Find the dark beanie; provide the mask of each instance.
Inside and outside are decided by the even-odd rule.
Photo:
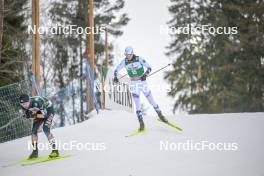
[[[22,103],[30,101],[29,100],[29,95],[25,94],[22,94],[19,98],[19,102]]]

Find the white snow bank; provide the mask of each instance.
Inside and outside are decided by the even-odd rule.
[[[183,128],[184,132],[177,132],[176,130],[157,121],[155,117],[144,117],[148,132],[129,138],[124,137],[129,133],[134,131],[138,126],[138,122],[134,114],[122,111],[102,111],[91,119],[76,125],[53,130],[55,137],[63,143],[72,141],[79,142],[83,144],[87,143],[95,149],[92,151],[84,150],[60,151],[63,153],[71,153],[72,157],[30,166],[6,166],[26,158],[31,153],[27,148],[27,143],[31,137],[27,137],[12,141],[0,144],[0,176],[73,176],[71,175],[85,176],[89,175],[94,176],[191,176],[263,176],[264,172],[263,168],[264,158],[263,146],[264,142],[264,113],[254,113],[203,115],[188,115],[169,117],[169,119]],[[227,145],[231,145],[238,150],[221,151],[206,149],[202,151],[193,151],[187,150],[191,143],[198,146],[202,143],[213,145],[220,144]],[[39,142],[46,142],[45,136],[41,132]],[[174,147],[178,145],[185,145],[185,149],[178,147],[179,151]],[[51,151],[40,151],[40,155],[48,154]],[[160,150],[165,148],[169,150]]]

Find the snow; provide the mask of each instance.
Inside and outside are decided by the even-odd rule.
[[[148,116],[144,117],[148,132],[129,138],[124,137],[133,131],[139,126],[135,115],[129,112],[121,111],[101,111],[99,115],[94,115],[91,119],[77,125],[54,129],[53,132],[57,139],[63,142],[77,141],[82,143],[99,144],[93,151],[82,150],[62,151],[62,153],[67,153],[72,155],[71,157],[30,166],[11,165],[25,158],[31,153],[27,148],[27,143],[31,137],[26,137],[12,141],[0,144],[0,176],[56,176],[60,175],[65,176],[73,176],[71,175],[85,176],[89,175],[96,176],[173,176],[177,175],[184,176],[264,176],[264,170],[263,168],[264,158],[263,146],[264,142],[264,113],[213,114],[187,115],[179,115],[167,117],[173,122],[182,127],[184,131],[178,132],[174,129],[164,124],[157,121],[155,117]],[[220,151],[211,151],[208,149],[203,151],[171,150],[168,151],[160,150],[160,142],[167,143],[175,146],[178,143],[185,143],[189,141],[195,142],[207,141],[214,143],[235,143],[238,150]],[[41,133],[39,136],[39,141],[46,142],[45,136]],[[40,155],[48,154],[51,151],[40,151]]]

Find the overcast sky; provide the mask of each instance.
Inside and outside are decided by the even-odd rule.
[[[153,72],[154,71],[167,64],[171,61],[164,55],[165,49],[169,42],[169,36],[166,34],[160,34],[160,25],[166,25],[166,22],[171,19],[169,12],[168,13],[169,0],[125,0],[126,3],[124,11],[127,12],[131,20],[127,26],[123,28],[124,32],[123,36],[119,37],[117,40],[115,39],[115,66],[118,64],[123,57],[124,49],[127,46],[133,46],[136,55],[138,55],[146,59],[152,67]],[[173,102],[171,98],[167,96],[165,92],[157,92],[154,90],[152,90],[154,97],[159,105],[164,114],[172,114],[172,108]],[[161,72],[152,77],[147,80],[150,85],[168,85],[163,78],[164,74]],[[155,114],[151,108],[148,110],[148,114]],[[152,107],[145,103],[148,107]],[[141,95],[144,100],[145,98]]]

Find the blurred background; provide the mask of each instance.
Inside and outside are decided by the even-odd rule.
[[[94,79],[95,93],[100,104],[104,95],[98,88],[101,81],[105,79],[108,69],[113,69],[124,57],[123,53],[126,46],[133,46],[136,54],[146,59],[152,66],[154,71],[168,64],[172,64],[171,66],[154,75],[147,80],[150,85],[159,85],[170,87],[170,92],[153,90],[154,97],[166,115],[179,114],[249,112],[264,112],[264,2],[257,0],[240,1],[232,0],[227,1],[217,0],[213,1],[203,0],[67,0],[46,1],[40,0],[33,1],[26,0],[0,0],[0,116],[0,129],[15,136],[15,132],[6,131],[6,125],[13,124],[14,129],[20,128],[27,133],[29,123],[19,118],[18,109],[16,98],[22,93],[35,94],[31,89],[36,79],[41,95],[49,97],[54,103],[58,117],[55,126],[64,126],[68,124],[74,124],[90,118],[90,112],[94,109],[93,96],[89,90],[90,82],[85,79],[86,71],[82,61],[88,59]],[[39,27],[48,27],[74,25],[82,27],[92,26],[97,27],[106,26],[106,32],[93,35],[79,34],[66,35],[62,34],[42,34],[38,36],[28,33],[28,27],[36,23],[37,18]],[[216,34],[204,33],[199,30],[194,33],[185,33],[161,32],[161,28],[166,27],[170,29],[189,26],[190,29],[203,26],[207,25],[211,27],[237,27],[237,34]],[[153,115],[154,112],[144,100],[143,105],[145,113]],[[35,72],[36,58],[41,67]],[[93,2],[93,11],[91,11],[91,2]]]

